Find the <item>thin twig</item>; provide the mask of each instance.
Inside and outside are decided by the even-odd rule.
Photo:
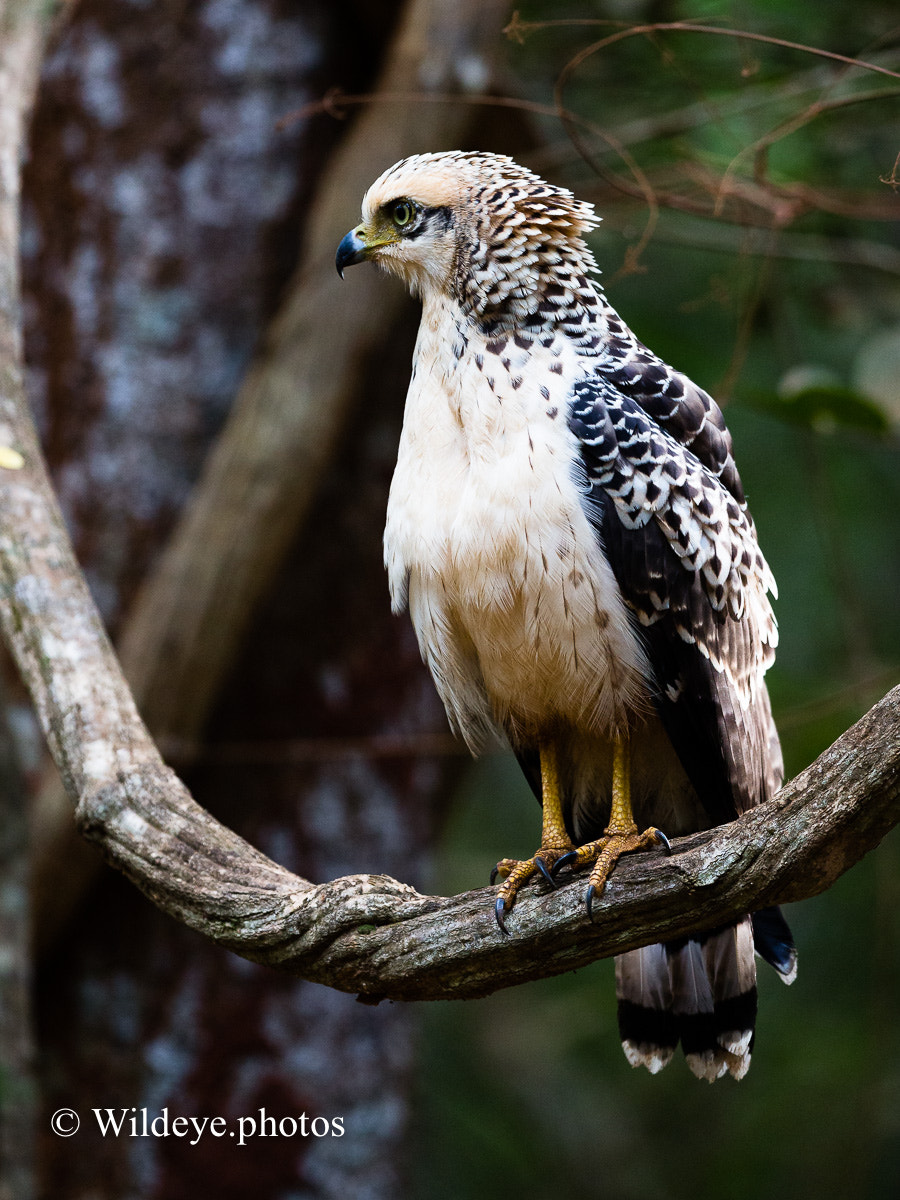
[[[801,215],[815,209],[850,216],[858,220],[896,221],[896,207],[866,193],[796,184],[777,185],[767,180],[764,185],[748,177],[723,181],[723,177],[691,163],[685,168],[695,181],[703,180],[707,198],[700,199],[660,186],[657,176],[644,172],[628,148],[632,141],[645,139],[652,135],[642,127],[637,131],[627,126],[622,137],[564,106],[560,98],[554,106],[508,96],[408,91],[349,94],[332,89],[327,95],[283,116],[282,124],[323,113],[342,118],[343,107],[367,107],[371,105],[443,105],[503,108],[559,119],[568,133],[569,143],[594,174],[621,193],[646,203],[650,215],[639,242],[629,253],[633,260],[638,259],[656,226],[658,210],[665,207],[691,215],[704,216],[745,227],[766,228],[787,225]],[[633,185],[604,165],[587,147],[579,131],[601,140],[628,165],[636,181]],[[896,94],[892,88],[866,94],[868,100]],[[740,205],[724,212],[723,198]],[[831,107],[840,108],[844,102],[836,101]]]
[[[521,41],[524,34],[542,30],[551,27],[599,25],[619,25],[618,31],[584,48],[566,66],[574,70],[589,57],[611,45],[631,37],[666,32],[687,32],[727,37],[767,44],[810,54],[849,66],[882,74],[900,81],[900,74],[880,65],[810,45],[756,32],[688,22],[661,22],[639,25],[601,19],[558,19],[536,22],[522,22],[516,12],[504,33]]]

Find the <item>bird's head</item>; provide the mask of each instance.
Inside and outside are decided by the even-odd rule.
[[[361,223],[344,237],[337,250],[336,265],[340,274],[349,265],[369,260],[404,280],[410,290],[426,299],[434,293],[451,297],[478,319],[522,319],[537,312],[549,289],[551,297],[591,288],[586,277],[597,269],[581,235],[598,223],[591,205],[575,200],[570,192],[545,182],[506,156],[455,151],[414,156],[395,164],[374,182],[363,199]]]

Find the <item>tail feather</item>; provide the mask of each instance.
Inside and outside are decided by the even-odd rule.
[[[734,925],[700,937],[672,944],[667,947],[673,986],[680,1037],[688,1065],[696,1076],[712,1081],[727,1073],[741,1079],[748,1069],[756,1012],[755,964],[749,916]]]
[[[645,1066],[653,1075],[661,1070],[671,1059],[677,1046],[679,1034],[673,1008],[672,990],[666,950],[661,943],[617,956],[615,960],[619,1028],[625,1054],[632,1066]]]
[[[769,907],[753,914],[752,919],[754,940],[757,953],[776,970],[787,985],[794,982],[797,972],[797,952],[791,931],[778,907]]]
[[[749,1063],[757,1008],[756,971],[753,928],[750,918],[745,918],[735,924],[708,937],[703,944],[704,961],[709,978],[714,980],[715,1003],[714,1012],[717,1042],[727,1052],[743,1062],[742,1074],[746,1073]],[[734,1076],[735,1072],[730,1063],[728,1068]]]
[[[634,1066],[643,1065],[655,1073],[669,1062],[680,1039],[690,1070],[699,1077],[712,1081],[727,1073],[741,1079],[749,1067],[756,1016],[756,976],[752,920],[748,915],[734,924],[699,936],[627,952],[615,959],[620,1032],[627,1059]]]

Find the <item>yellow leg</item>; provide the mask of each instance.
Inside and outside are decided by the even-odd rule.
[[[631,797],[630,749],[627,739],[615,739],[613,750],[613,775],[610,819],[602,837],[580,847],[560,865],[576,867],[593,863],[586,899],[589,916],[594,899],[601,895],[618,858],[623,854],[660,844],[669,849],[669,842],[665,835],[653,826],[640,833],[633,817]]]
[[[503,919],[512,907],[519,889],[528,878],[539,872],[554,886],[551,870],[560,859],[574,852],[575,848],[566,831],[559,781],[556,744],[548,739],[539,746],[542,789],[542,827],[541,846],[535,855],[527,860],[502,859],[492,873],[492,883],[498,876],[504,879],[495,906],[496,917],[502,931],[508,932]]]
[[[559,782],[557,755],[555,742],[541,743],[540,751],[542,794],[542,832],[541,843],[542,847],[550,847],[565,846],[570,849],[572,844],[566,831]]]
[[[612,796],[610,820],[606,830],[607,834],[614,832],[635,832],[636,828],[631,807],[631,761],[630,750],[627,740],[615,739],[613,754],[613,769]]]

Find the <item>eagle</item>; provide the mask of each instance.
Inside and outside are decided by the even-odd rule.
[[[708,394],[645,347],[612,308],[597,280],[598,268],[584,236],[599,224],[593,207],[501,154],[456,151],[409,156],[385,171],[364,194],[361,223],[345,235],[336,252],[337,270],[368,260],[400,278],[423,305],[387,515],[383,549],[394,609],[408,610],[426,663],[454,728],[475,755],[497,736],[509,743],[543,809],[540,847],[530,859],[499,861],[496,919],[505,934],[517,893],[526,880],[589,864],[587,915],[620,856],[729,821],[772,796],[784,780],[782,758],[764,678],[775,652],[774,579],[760,550],[721,410]],[[796,949],[781,911],[771,907],[706,933],[629,951],[615,959],[619,1030],[628,1061],[657,1073],[681,1043],[689,1067],[699,1078],[744,1077],[750,1062],[757,1006],[755,951],[789,984],[796,974]]]

